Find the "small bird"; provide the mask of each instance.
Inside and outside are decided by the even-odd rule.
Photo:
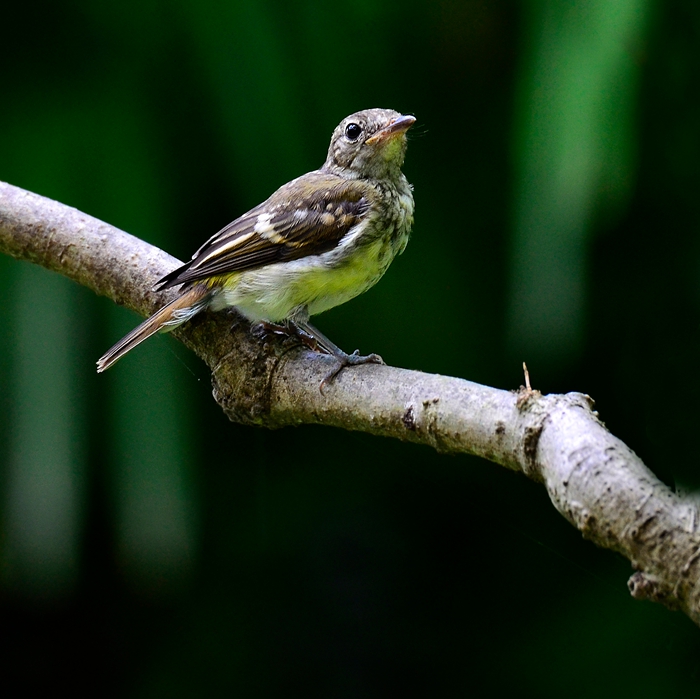
[[[136,327],[97,361],[97,372],[105,371],[134,347],[158,331],[170,331],[205,309],[220,310],[233,306],[260,331],[296,336],[311,349],[335,356],[339,364],[322,382],[321,389],[346,366],[382,362],[378,355],[347,354],[309,323],[310,317],[348,301],[370,288],[382,277],[394,257],[406,248],[413,220],[414,203],[412,189],[401,170],[406,150],[406,132],[415,122],[415,117],[386,109],[370,109],[354,113],[343,120],[333,132],[326,160],[321,168],[298,177],[279,188],[269,198],[222,229],[197,250],[191,260],[160,279],[154,291],[180,286],[179,296]]]

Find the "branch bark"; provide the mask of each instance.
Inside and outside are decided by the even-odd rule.
[[[634,598],[658,601],[673,609],[680,609],[700,626],[700,531],[698,509],[693,499],[679,497],[660,482],[627,446],[608,432],[592,410],[592,399],[579,393],[542,396],[539,392],[521,388],[519,392],[509,392],[458,379],[386,366],[366,365],[343,371],[322,395],[318,388],[334,359],[277,342],[263,345],[250,334],[244,320],[233,324],[234,313],[203,314],[174,333],[211,367],[214,397],[232,421],[274,428],[305,423],[325,424],[429,445],[442,452],[474,454],[517,471],[544,484],[556,509],[594,543],[627,556],[636,571],[627,584]],[[154,282],[181,263],[157,248],[72,208],[0,182],[0,252],[49,268],[146,316],[178,292],[151,292]]]

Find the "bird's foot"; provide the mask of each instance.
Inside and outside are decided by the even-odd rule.
[[[339,364],[330,372],[326,376],[321,382],[319,388],[322,394],[326,386],[331,383],[344,368],[348,366],[356,366],[370,363],[383,365],[385,362],[378,354],[360,355],[359,350],[355,350],[352,354],[348,354],[340,350],[332,354]]]
[[[250,332],[260,340],[266,340],[271,335],[280,335],[284,337],[296,337],[296,332],[285,325],[279,325],[276,323],[269,323],[264,320],[250,326]]]
[[[323,353],[330,353],[329,350],[321,346],[317,338],[295,324],[293,327],[293,331],[296,337],[311,351]]]
[[[283,344],[296,341],[298,337],[297,333],[286,325],[271,323],[266,321],[262,321],[251,326],[251,334],[265,344],[268,344],[271,338],[275,336],[283,337]]]
[[[264,341],[271,335],[285,336],[287,340],[298,341],[312,351],[330,355],[336,360],[337,364],[324,378],[319,385],[319,389],[323,395],[325,389],[338,375],[346,367],[371,363],[376,364],[384,364],[383,360],[378,354],[360,355],[358,349],[351,354],[347,354],[316,329],[307,322],[300,322],[289,319],[283,324],[277,324],[263,321],[252,326],[251,330],[255,336]]]
[[[251,332],[257,339],[265,340],[270,335],[289,335],[289,331],[286,326],[271,323],[264,321],[251,325]]]

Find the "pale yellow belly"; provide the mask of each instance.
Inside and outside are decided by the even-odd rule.
[[[229,278],[214,307],[235,306],[252,322],[262,321],[279,322],[289,317],[297,309],[307,306],[309,315],[317,314],[341,304],[364,292],[376,283],[385,272],[394,256],[391,244],[383,238],[352,251],[341,263],[323,255],[270,265],[260,269],[243,272]]]

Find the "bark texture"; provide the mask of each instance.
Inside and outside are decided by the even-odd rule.
[[[512,392],[478,385],[465,380],[379,365],[364,365],[343,371],[322,395],[318,387],[335,360],[276,340],[264,344],[252,336],[244,320],[232,312],[202,315],[174,333],[206,362],[212,372],[214,397],[232,421],[274,428],[307,423],[325,424],[429,445],[442,452],[474,454],[525,474],[544,484],[556,509],[590,540],[627,556],[635,571],[628,584],[633,597],[650,599],[683,611],[700,626],[700,533],[698,509],[693,499],[680,497],[664,486],[629,448],[605,429],[587,396],[576,393],[544,396],[527,388]],[[150,314],[178,292],[151,292],[151,285],[181,262],[154,247],[77,210],[0,182],[0,252],[52,269],[144,315]]]

